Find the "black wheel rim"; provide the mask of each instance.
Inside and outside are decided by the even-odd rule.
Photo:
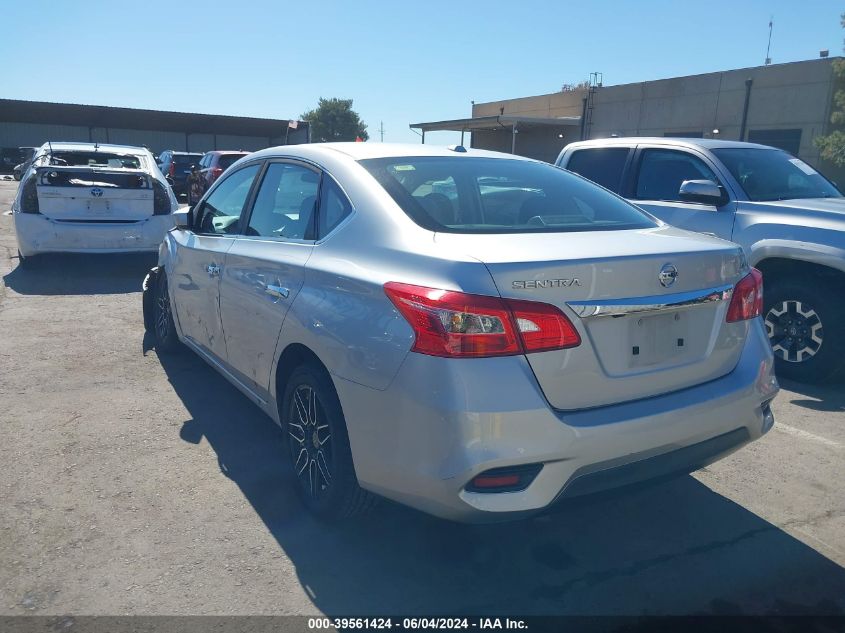
[[[332,453],[331,430],[320,401],[314,389],[310,385],[304,384],[295,388],[289,412],[288,427],[290,447],[294,470],[300,486],[309,497],[315,501],[321,499],[328,491],[332,482]]]
[[[786,300],[773,305],[766,314],[765,323],[774,354],[784,361],[792,363],[806,362],[817,354],[821,348],[824,340],[824,333],[821,319],[816,311],[807,303],[797,300]]]
[[[156,300],[155,324],[156,336],[159,341],[164,341],[168,336],[170,328],[170,307],[166,277],[162,276],[159,280],[158,287],[158,292]]]

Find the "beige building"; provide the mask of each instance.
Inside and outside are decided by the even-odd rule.
[[[594,87],[560,91],[549,94],[473,104],[471,118],[410,125],[423,131],[453,130],[471,133],[471,147],[514,153],[552,162],[565,145],[578,140],[620,136],[674,136],[718,138],[756,142],[780,147],[833,175],[829,165],[820,165],[819,151],[812,139],[830,131],[830,117],[837,80],[833,71],[833,57],[765,66],[604,87],[594,80]]]

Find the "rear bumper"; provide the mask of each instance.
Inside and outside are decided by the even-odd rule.
[[[768,404],[777,393],[772,354],[760,320],[752,325],[739,363],[731,373],[714,381],[658,397],[575,412],[558,412],[549,406],[524,356],[453,361],[410,353],[392,384],[382,392],[334,377],[347,422],[356,472],[362,486],[389,498],[445,518],[471,522],[499,521],[542,510],[560,499],[604,490],[656,477],[692,471],[722,457],[769,431],[773,422]],[[467,482],[489,469],[542,463],[542,469],[524,491],[489,493],[467,491]]]
[[[14,218],[19,250],[24,257],[43,253],[60,252],[95,252],[104,253],[127,252],[156,252],[165,235],[174,225],[173,214],[153,216],[140,221],[131,223],[59,222],[38,214],[15,213]]]

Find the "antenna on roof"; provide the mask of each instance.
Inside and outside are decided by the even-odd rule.
[[[770,51],[772,34],[773,26],[773,17],[771,15],[769,25],[769,33],[768,42],[765,61],[765,65],[770,65],[771,63]]]

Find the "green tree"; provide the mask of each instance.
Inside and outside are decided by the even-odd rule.
[[[366,125],[352,108],[353,100],[336,98],[326,99],[321,97],[316,108],[301,115],[302,120],[308,121],[311,127],[311,140],[317,142],[355,141],[357,136],[365,141],[369,138]]]
[[[845,128],[845,91],[841,88],[834,93],[834,110],[831,115],[831,122],[836,128],[830,134],[816,138],[815,143],[820,148],[821,158],[829,161],[838,166],[845,166]],[[845,80],[845,62],[841,60],[833,60],[833,72],[839,81]],[[845,14],[843,14],[840,21],[843,28],[845,28]]]

